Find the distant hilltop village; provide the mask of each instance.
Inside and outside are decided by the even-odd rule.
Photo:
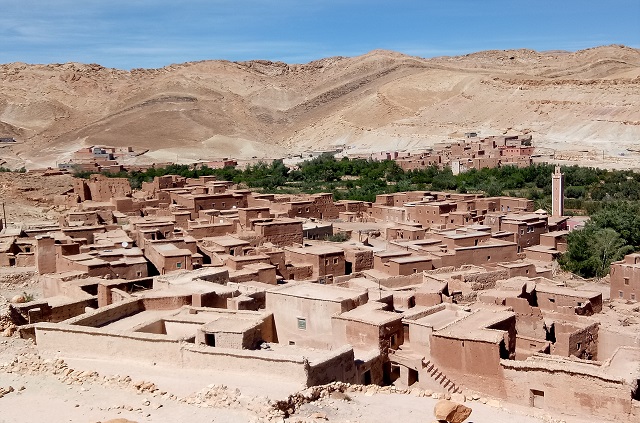
[[[458,142],[438,144],[428,151],[419,153],[393,151],[367,155],[350,155],[350,157],[357,157],[370,158],[374,160],[393,160],[404,170],[422,169],[433,165],[439,168],[451,168],[454,175],[473,169],[492,168],[508,165],[523,167],[531,165],[534,152],[531,135],[495,136],[479,138],[477,132],[465,133],[465,139]]]
[[[563,176],[558,168],[553,177],[553,213],[537,210],[529,199],[424,191],[378,195],[375,202],[334,201],[332,194],[288,195],[260,194],[211,177],[192,179],[169,175],[158,177],[133,192],[127,179],[92,175],[89,180],[76,179],[73,189],[55,198],[56,204],[70,208],[55,225],[9,225],[0,232],[0,266],[35,267],[42,281],[44,299],[15,298],[11,317],[22,337],[31,338],[44,356],[118,358],[181,368],[241,372],[252,378],[287,380],[305,387],[339,381],[354,384],[376,384],[433,391],[468,399],[486,396],[557,413],[586,414],[597,418],[636,423],[640,418],[640,322],[624,317],[636,307],[640,292],[640,255],[633,254],[612,265],[611,289],[558,274],[553,259],[566,249],[567,233],[585,222],[563,215]],[[498,137],[459,143],[439,152],[438,166],[453,160],[465,163],[461,167],[520,162],[532,153],[527,139]],[[426,156],[401,160],[427,160]]]

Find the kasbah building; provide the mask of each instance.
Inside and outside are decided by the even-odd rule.
[[[281,195],[253,193],[212,177],[191,178],[160,176],[133,192],[127,180],[94,175],[88,180],[77,179],[72,190],[56,197],[56,204],[69,207],[58,223],[4,228],[0,234],[0,267],[35,267],[43,287],[43,299],[11,305],[21,337],[33,339],[40,355],[104,359],[115,356],[145,364],[164,364],[183,369],[238,370],[260,379],[280,378],[306,387],[334,382],[416,388],[476,399],[480,396],[548,411],[626,422],[640,422],[640,332],[637,324],[622,317],[640,305],[640,254],[632,254],[612,265],[610,286],[560,277],[554,259],[566,249],[566,237],[575,224],[563,212],[563,177],[558,167],[552,177],[553,213],[537,210],[528,199],[423,191],[378,195],[375,202],[334,201],[331,194]],[[331,243],[324,239],[341,232],[348,241]]]

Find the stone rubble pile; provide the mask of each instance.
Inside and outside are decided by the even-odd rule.
[[[11,386],[9,386],[5,388],[4,387],[0,387],[0,398],[4,397],[6,395],[15,391],[13,387]]]
[[[15,325],[11,317],[11,305],[6,298],[0,295],[0,332],[3,336],[8,337],[12,336],[15,331]]]
[[[68,385],[81,385],[85,383],[92,383],[115,387],[132,389],[140,393],[148,393],[154,396],[161,396],[167,399],[176,400],[176,396],[160,390],[154,383],[143,381],[133,381],[130,376],[111,375],[101,376],[97,371],[83,371],[70,368],[64,360],[60,359],[42,359],[39,355],[28,353],[16,356],[10,362],[0,363],[0,371],[28,375],[32,375],[40,373],[48,373],[56,377],[59,381]]]

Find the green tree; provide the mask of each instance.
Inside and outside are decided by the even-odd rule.
[[[563,269],[577,274],[584,277],[602,277],[609,273],[611,263],[621,259],[627,254],[633,251],[633,247],[627,244],[614,229],[608,228],[599,228],[595,223],[589,222],[584,229],[571,232],[568,237],[568,245],[567,252],[560,258],[559,262]]]

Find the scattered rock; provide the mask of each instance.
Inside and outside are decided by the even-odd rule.
[[[441,400],[434,406],[434,415],[437,420],[443,420],[452,423],[462,423],[469,417],[472,411],[470,408],[458,403],[448,400]]]
[[[25,295],[19,294],[11,298],[10,302],[16,304],[21,303],[25,303],[26,301]]]
[[[489,399],[491,400],[487,400],[486,404],[492,407],[499,408],[501,407],[501,403],[499,400],[493,399]]]

